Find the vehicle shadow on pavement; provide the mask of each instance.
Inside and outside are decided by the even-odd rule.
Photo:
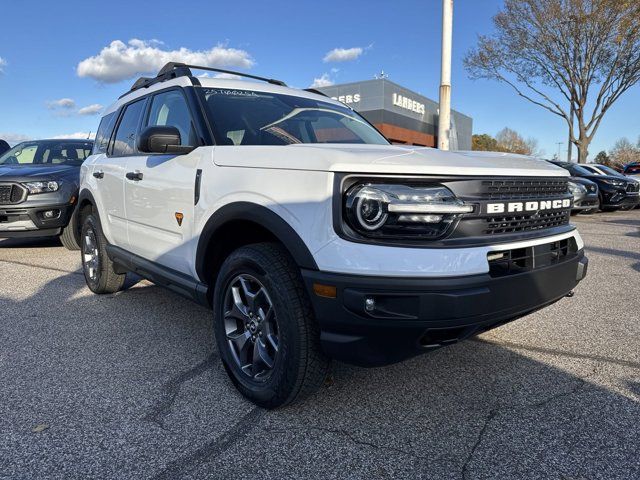
[[[500,330],[487,333],[475,341],[467,341],[387,368],[363,369],[336,363],[331,381],[322,390],[305,402],[274,411],[261,410],[243,399],[232,386],[215,352],[210,312],[166,290],[143,283],[113,295],[90,295],[81,274],[44,271],[35,282],[34,293],[18,300],[10,300],[4,287],[0,293],[1,328],[0,335],[0,452],[0,478],[345,478],[473,478],[572,477],[639,478],[637,454],[640,450],[638,376],[640,366],[634,359],[622,364],[613,358],[549,348],[545,351],[513,343],[501,345]],[[3,264],[1,282],[14,277],[20,290],[18,265]],[[509,331],[530,328],[537,319],[535,315],[509,325]],[[613,364],[627,380],[608,385],[607,373]]]
[[[35,237],[33,238],[16,238],[0,239],[0,248],[37,248],[58,247],[62,246],[60,240],[56,237]]]

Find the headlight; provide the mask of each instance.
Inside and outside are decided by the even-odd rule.
[[[442,237],[459,215],[474,211],[473,205],[468,205],[456,198],[452,192],[442,185],[416,186],[389,184],[374,184],[368,183],[354,185],[346,193],[344,201],[344,211],[348,226],[362,235],[373,238],[395,238],[436,239]]]
[[[626,182],[618,180],[604,180],[604,179],[601,181],[609,185],[618,187],[620,186],[624,186]]]
[[[574,197],[587,193],[587,189],[582,185],[577,183],[571,182],[568,182],[568,186],[571,193]]]
[[[30,194],[34,194],[54,192],[58,190],[60,186],[59,182],[53,181],[39,181],[37,182],[29,182],[23,184],[28,190]]]

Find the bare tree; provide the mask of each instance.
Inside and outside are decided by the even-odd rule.
[[[526,139],[517,132],[507,127],[506,127],[496,134],[497,151],[507,152],[526,155],[539,156],[542,154],[538,149],[538,141],[533,138]]]
[[[616,141],[613,148],[610,153],[609,163],[611,167],[621,168],[630,163],[636,162],[640,161],[640,146],[633,145],[627,138],[624,137]]]
[[[494,18],[496,33],[490,36],[479,36],[477,47],[466,54],[465,65],[472,78],[494,79],[509,85],[522,97],[564,119],[569,127],[569,140],[578,147],[579,162],[586,163],[589,146],[605,114],[621,95],[640,80],[640,0],[505,0],[504,7]]]

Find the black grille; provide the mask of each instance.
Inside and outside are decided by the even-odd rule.
[[[541,198],[558,197],[568,193],[568,180],[564,178],[542,179],[536,178],[534,179],[518,179],[488,180],[482,181],[481,197],[485,199],[496,200],[508,199]]]
[[[0,185],[0,205],[15,204],[21,202],[23,199],[25,191],[21,186],[17,185],[9,184],[11,185]]]
[[[7,204],[11,203],[13,185],[0,185],[0,204]]]
[[[531,247],[503,251],[491,252],[487,256],[490,269],[490,275],[496,277],[520,273],[560,263],[574,257],[578,250],[575,240],[571,238],[550,243]]]
[[[640,190],[640,183],[629,183],[626,190],[628,193],[632,193],[639,192]]]
[[[538,230],[566,225],[570,222],[570,210],[563,210],[564,211],[538,213],[530,215],[509,216],[499,217],[488,217],[485,219],[486,223],[486,229],[484,233],[490,235],[495,234],[512,233]]]

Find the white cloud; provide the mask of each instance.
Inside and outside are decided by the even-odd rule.
[[[16,144],[24,141],[31,140],[31,137],[23,134],[15,133],[0,133],[0,140],[4,140],[12,146],[16,145]]]
[[[64,134],[51,137],[51,138],[56,139],[95,139],[95,132],[77,132],[69,134]]]
[[[167,63],[173,61],[212,67],[234,66],[235,67],[250,68],[254,65],[254,61],[248,52],[240,49],[230,48],[220,44],[208,50],[202,50],[196,51],[183,47],[176,50],[167,50],[162,48],[162,42],[155,40],[148,41],[133,39],[126,44],[119,40],[114,40],[97,55],[82,60],[77,67],[77,74],[81,77],[89,77],[104,83],[113,83],[143,74],[155,73]]]
[[[351,61],[356,59],[364,52],[363,48],[359,47],[345,49],[343,48],[336,48],[328,52],[325,56],[323,60],[325,62],[340,62]]]
[[[0,58],[0,74],[3,73],[4,73],[4,71],[3,66],[4,68],[7,64],[6,60],[1,57]]]
[[[99,104],[92,104],[87,106],[86,106],[78,110],[78,115],[95,115],[101,112],[104,107],[103,105]]]
[[[311,88],[325,87],[334,85],[334,82],[330,77],[328,73],[323,73],[320,77],[316,78],[314,78],[313,82],[310,87]]]
[[[63,98],[47,102],[47,108],[52,110],[61,109],[70,109],[74,108],[76,104],[74,100],[70,98]]]
[[[238,75],[227,73],[220,72],[220,73],[213,74],[207,73],[198,74],[197,77],[200,78],[205,78],[226,79],[241,79],[242,77]]]

